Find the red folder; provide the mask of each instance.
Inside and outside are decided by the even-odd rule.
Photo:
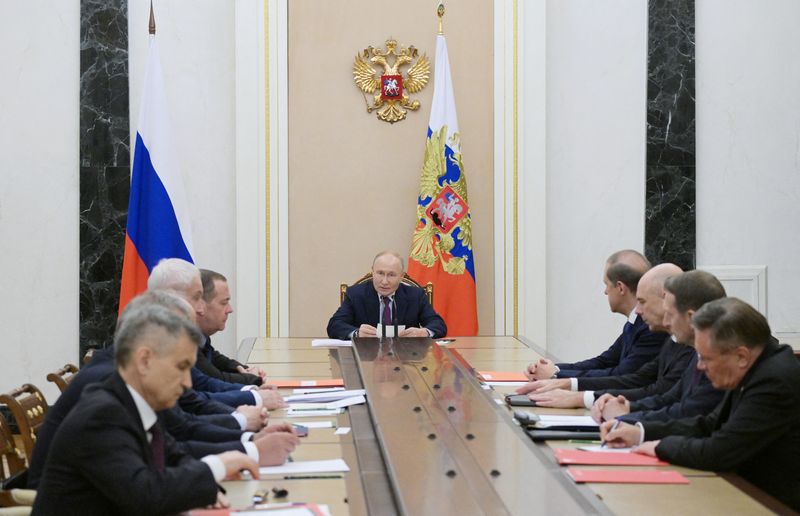
[[[635,453],[622,453],[604,452],[586,451],[571,449],[554,449],[555,457],[558,463],[564,465],[574,464],[589,465],[609,465],[632,466],[665,466],[670,465],[666,462],[662,461],[656,457]]]
[[[484,381],[501,382],[527,382],[530,380],[521,372],[497,371],[478,371],[478,373]]]
[[[689,480],[677,471],[671,470],[646,470],[638,469],[634,470],[616,469],[607,470],[587,469],[568,467],[566,470],[568,475],[577,483],[591,482],[598,483],[633,483],[637,484],[641,483],[654,484],[689,484]]]
[[[344,385],[343,379],[332,379],[330,380],[278,380],[268,381],[266,385],[271,385],[277,388],[320,388],[339,387],[343,387]]]

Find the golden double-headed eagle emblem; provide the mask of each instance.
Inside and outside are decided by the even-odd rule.
[[[407,110],[418,110],[421,102],[409,97],[408,93],[416,93],[423,89],[429,81],[430,71],[430,62],[425,55],[418,56],[418,50],[413,46],[398,48],[397,40],[389,39],[386,43],[386,51],[370,46],[357,54],[353,66],[354,82],[365,93],[374,95],[372,106],[367,105],[367,112],[377,111],[377,118],[393,124],[406,118]],[[383,66],[383,73],[379,74],[370,63]],[[410,66],[404,76],[401,71],[401,67]]]

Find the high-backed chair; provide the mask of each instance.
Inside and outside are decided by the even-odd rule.
[[[74,376],[78,371],[77,365],[67,364],[65,366],[58,370],[47,375],[47,380],[56,384],[61,392],[63,392]]]
[[[406,273],[405,273],[400,283],[424,289],[427,297],[430,304],[433,305],[433,286],[432,282],[428,282],[424,287],[412,278]],[[354,282],[353,285],[361,284],[372,280],[372,273],[369,272]],[[349,285],[345,283],[340,283],[340,305],[344,300],[346,295],[346,291]]]
[[[5,418],[0,413],[0,480],[3,486],[0,490],[0,507],[7,508],[12,506],[16,509],[0,509],[0,515],[13,514],[28,514],[30,510],[26,511],[18,506],[32,506],[35,496],[35,491],[6,487],[15,484],[24,485],[27,469],[23,452],[17,448],[12,432]]]
[[[8,406],[19,428],[27,459],[30,462],[34,445],[36,441],[36,435],[44,420],[48,407],[45,398],[39,389],[31,384],[26,384],[10,392],[0,395],[0,403]]]

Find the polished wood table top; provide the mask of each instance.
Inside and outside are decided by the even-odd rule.
[[[530,342],[510,337],[469,337],[438,345],[425,338],[415,346],[379,345],[376,339],[360,339],[352,349],[311,348],[311,339],[259,338],[245,341],[250,363],[264,367],[272,379],[318,379],[343,378],[368,390],[368,406],[353,406],[339,416],[313,419],[331,421],[338,427],[353,427],[352,433],[336,436],[333,429],[312,429],[293,455],[295,461],[343,457],[352,470],[338,478],[290,480],[275,477],[224,483],[234,507],[250,506],[253,493],[263,488],[282,487],[290,492],[286,501],[327,504],[334,514],[529,514],[533,513],[556,514],[769,514],[768,509],[723,478],[713,473],[669,466],[690,478],[689,485],[574,484],[554,461],[552,448],[578,446],[564,441],[533,443],[515,423],[501,398],[514,388],[504,387],[485,388],[471,370],[519,371],[545,354]],[[586,414],[585,409],[533,409],[537,413]],[[285,410],[272,412],[271,421],[285,420]],[[303,419],[290,419],[301,424]]]

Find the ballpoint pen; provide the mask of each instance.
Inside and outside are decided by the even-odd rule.
[[[617,418],[609,431],[606,435],[606,437],[615,430],[618,426],[620,422],[621,421]],[[607,439],[604,439],[602,443],[601,442],[601,447],[605,447],[607,443]]]

